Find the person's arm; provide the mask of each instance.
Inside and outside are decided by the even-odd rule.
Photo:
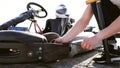
[[[104,29],[102,30],[97,34],[96,33],[96,37],[100,38],[102,40],[107,38],[115,34],[120,31],[120,16],[119,16],[115,19],[117,20],[112,21],[114,22],[110,24],[112,25],[110,25]]]
[[[74,38],[77,37],[75,36],[79,34],[79,33],[83,31],[88,24],[90,20],[93,15],[92,8],[91,10],[91,5],[88,5],[84,12],[82,16],[70,30],[61,38],[63,38],[62,41],[67,42],[68,42]]]
[[[102,30],[94,36],[89,38],[85,38],[81,44],[82,46],[80,47],[91,50],[92,48],[93,50],[93,47],[103,40],[115,34],[120,31],[120,25],[119,27],[120,21],[120,15],[117,19],[116,17],[116,20],[112,22],[113,23],[109,25],[109,26]]]

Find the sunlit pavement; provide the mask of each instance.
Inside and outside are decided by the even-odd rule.
[[[115,63],[111,64],[99,64],[95,63],[92,59],[95,57],[99,56],[100,52],[99,54],[98,51],[93,51],[83,54],[81,54],[73,58],[66,59],[60,62],[52,64],[51,67],[56,68],[120,68],[120,62]]]

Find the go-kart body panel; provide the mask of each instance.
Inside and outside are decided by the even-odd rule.
[[[63,58],[68,57],[68,56],[70,49],[68,45],[58,44],[43,43],[34,43],[30,45],[17,43],[0,43],[1,47],[0,45],[0,48],[9,48],[15,50],[13,49],[18,50],[20,51],[18,52],[20,53],[16,52],[15,54],[10,53],[12,54],[4,55],[0,56],[0,63],[17,63],[32,62],[38,61],[41,62],[50,62],[62,59]],[[17,53],[18,53],[18,54],[16,54]]]
[[[36,34],[32,34],[25,32],[17,31],[13,31],[8,30],[4,31],[0,31],[0,50],[7,49],[9,49],[7,50],[11,52],[4,53],[4,50],[2,54],[0,54],[0,63],[17,63],[32,62],[36,61],[43,62],[49,62],[59,60],[63,58],[68,57],[69,51],[70,51],[70,47],[66,44],[54,43],[48,43],[45,37],[41,35]]]
[[[35,33],[26,32],[20,31],[6,30],[2,30],[4,31],[0,31],[0,42],[11,42],[9,41],[14,42],[19,42],[24,43],[24,42],[28,43],[39,42],[44,43],[42,42],[47,42],[47,39],[43,36],[39,34]]]
[[[46,36],[35,33],[26,32],[20,31],[6,30],[2,30],[4,31],[0,31],[0,51],[2,54],[0,54],[0,63],[16,63],[33,62],[37,61],[40,62],[50,62],[58,60],[69,57],[72,57],[78,54],[89,51],[90,50],[88,50],[81,48],[80,43],[82,42],[83,38],[85,38],[88,36],[84,35],[86,34],[78,36],[69,43],[65,44],[61,43],[56,43],[48,42],[47,38],[46,37]],[[2,51],[2,53],[1,50],[4,50],[4,49],[8,49],[9,52],[5,53],[7,52]],[[88,33],[92,35],[91,36],[94,34],[90,33]]]
[[[89,51],[90,50],[86,50],[82,48],[81,49],[80,43],[82,42],[83,38],[85,38],[88,36],[82,35],[78,36],[69,43],[65,44],[61,43],[56,43],[48,42],[46,36],[35,33],[35,34],[33,33],[20,31],[4,30],[2,31],[0,31],[0,63],[16,63],[33,62],[37,62],[35,61],[42,62],[50,62],[58,60],[69,57],[72,57],[78,54]],[[9,52],[4,52],[4,50],[5,49]]]

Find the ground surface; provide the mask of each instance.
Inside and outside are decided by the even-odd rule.
[[[62,60],[58,62],[51,63],[45,64],[37,63],[33,63],[19,64],[0,64],[0,68],[120,68],[120,62],[112,64],[98,64],[93,62],[95,61],[91,60],[96,56],[98,55],[98,51],[92,51],[87,53],[81,54],[80,54],[72,58],[67,58]]]

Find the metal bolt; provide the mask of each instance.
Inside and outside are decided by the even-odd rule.
[[[56,62],[60,62],[60,60],[56,60]]]
[[[28,56],[32,56],[33,54],[34,53],[30,52],[29,51]]]
[[[43,58],[40,56],[37,58],[40,60]]]
[[[13,51],[13,49],[9,49],[9,51]]]
[[[42,49],[42,47],[39,47],[40,52]]]

